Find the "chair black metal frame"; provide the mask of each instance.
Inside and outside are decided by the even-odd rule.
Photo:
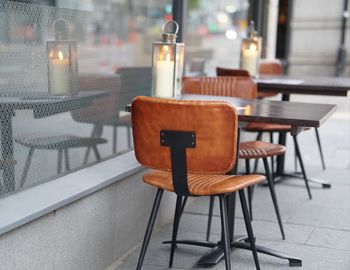
[[[172,179],[175,192],[177,196],[176,207],[175,211],[169,263],[169,267],[172,267],[176,245],[178,228],[183,206],[183,196],[187,197],[191,195],[188,188],[186,161],[186,148],[195,148],[196,141],[195,132],[171,131],[162,130],[160,133],[160,142],[162,146],[170,147],[171,155]],[[225,257],[225,265],[227,270],[231,269],[230,258],[230,245],[228,225],[227,210],[226,198],[227,194],[218,195],[220,202],[220,210],[223,239],[223,243],[220,243],[224,251]],[[138,262],[137,270],[141,269],[149,242],[164,190],[158,189],[147,227]],[[260,269],[255,243],[255,239],[250,221],[248,208],[246,202],[244,190],[239,190],[240,199],[248,236],[256,267],[256,269]]]

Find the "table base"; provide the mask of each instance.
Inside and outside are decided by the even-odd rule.
[[[275,176],[274,181],[275,184],[281,182],[285,181],[287,177],[290,178],[304,179],[304,178],[301,172],[291,172],[287,173],[283,173],[282,175],[279,175]],[[307,177],[308,182],[318,184],[322,186],[322,188],[327,189],[331,188],[331,183],[328,182],[322,179],[312,178]],[[264,186],[268,186],[268,184],[264,182],[264,183],[261,184]]]
[[[219,242],[216,243],[207,241],[180,240],[176,240],[176,244],[192,245],[204,247],[213,248],[202,256],[197,263],[197,265],[208,267],[216,265],[220,260],[224,258],[224,251]],[[289,266],[294,267],[302,267],[302,260],[299,258],[281,253],[281,252],[262,246],[256,245],[257,252],[279,258],[288,260]],[[247,242],[248,238],[247,236],[241,236],[233,240],[230,245],[232,249],[238,248],[240,249],[251,250],[249,242]],[[164,244],[171,244],[171,241],[165,241]]]

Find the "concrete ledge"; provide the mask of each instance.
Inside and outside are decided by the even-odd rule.
[[[48,182],[9,196],[0,200],[0,235],[4,234],[20,226],[25,224],[86,196],[133,174],[144,169],[136,161],[133,151],[122,155],[83,169],[59,178],[59,179]]]

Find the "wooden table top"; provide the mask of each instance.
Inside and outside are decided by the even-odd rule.
[[[267,123],[291,125],[292,127],[292,133],[296,134],[300,132],[300,127],[319,127],[336,111],[336,105],[328,104],[303,103],[297,102],[272,101],[270,100],[251,100],[229,97],[185,94],[181,96],[181,100],[221,101],[225,101],[236,107],[238,114],[238,120],[241,122],[254,122]],[[131,105],[126,106],[126,111],[131,112]]]
[[[215,101],[213,100],[225,101],[231,104],[237,108],[239,114],[238,118],[240,122],[256,122],[267,123],[282,124],[305,127],[319,127],[336,111],[336,105],[328,104],[303,103],[297,102],[292,102],[261,100],[250,100],[230,97],[199,95],[192,95],[186,94],[181,97],[182,100],[200,100]]]
[[[320,95],[347,96],[348,91],[350,91],[350,78],[338,77],[298,77],[288,76],[261,76],[256,79],[259,91],[265,92],[276,91],[281,93],[290,94],[297,94]]]

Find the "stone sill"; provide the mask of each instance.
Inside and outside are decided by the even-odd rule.
[[[94,165],[77,171],[54,180],[28,189],[0,199],[0,236],[23,225],[69,204],[114,183],[140,171],[144,169],[136,160],[133,151],[124,154]]]

